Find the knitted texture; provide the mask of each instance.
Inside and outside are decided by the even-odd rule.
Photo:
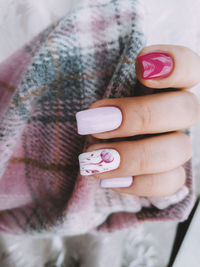
[[[91,231],[113,231],[132,226],[136,223],[146,220],[183,220],[187,218],[194,201],[192,189],[191,165],[188,161],[185,165],[187,176],[186,186],[189,190],[180,191],[178,195],[172,196],[168,199],[151,199],[119,194],[111,190],[100,188],[98,181],[90,177],[85,178],[79,175],[78,156],[89,145],[95,142],[101,142],[89,137],[78,136],[76,126],[75,113],[83,109],[87,109],[90,104],[99,99],[111,97],[127,97],[138,95],[138,85],[133,63],[138,53],[145,44],[144,38],[141,27],[142,11],[137,0],[104,0],[99,1],[85,0],[81,5],[44,31],[31,42],[0,65],[0,199],[0,231],[19,234],[24,232],[35,233],[61,233],[67,235],[72,235],[84,233]],[[158,205],[159,201],[165,204]]]

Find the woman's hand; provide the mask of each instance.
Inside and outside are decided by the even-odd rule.
[[[166,196],[174,193],[184,185],[186,177],[184,169],[182,165],[192,157],[192,146],[189,137],[179,131],[189,127],[196,123],[200,115],[200,106],[197,97],[193,94],[185,90],[197,84],[200,80],[200,57],[189,49],[185,47],[169,45],[156,45],[145,47],[138,56],[136,62],[136,69],[137,77],[143,85],[153,88],[179,88],[180,90],[136,97],[126,98],[104,99],[97,101],[87,110],[78,112],[76,115],[79,134],[92,134],[95,138],[104,139],[133,136],[143,134],[157,134],[155,136],[132,141],[127,141],[95,144],[89,147],[86,153],[83,153],[79,156],[81,175],[92,175],[96,178],[101,180],[101,186],[109,188],[119,192],[141,196],[146,196],[157,197]]]

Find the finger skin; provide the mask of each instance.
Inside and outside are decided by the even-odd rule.
[[[175,88],[186,89],[192,87],[200,82],[200,57],[190,49],[186,47],[182,46],[172,45],[151,45],[153,46],[148,46],[142,49],[138,55],[135,65],[136,73],[139,80],[142,84],[148,87],[153,88],[171,88],[169,87]],[[169,76],[164,78],[148,79],[146,80],[142,78],[142,69],[138,59],[139,56],[152,52],[163,52],[168,54],[172,57],[174,64],[173,70]]]
[[[135,176],[133,178],[133,182],[130,187],[124,188],[119,188],[111,189],[120,193],[129,194],[137,196],[150,197],[163,197],[168,196],[177,192],[185,183],[186,178],[186,174],[184,168],[181,166],[177,168],[166,172],[154,174]]]
[[[175,132],[164,135],[156,136],[134,141],[128,141],[109,143],[103,143],[91,145],[86,152],[90,152],[95,150],[108,148],[117,150],[120,155],[120,163],[117,169],[109,171],[102,173],[94,174],[93,176],[98,179],[116,178],[119,177],[132,176],[144,174],[163,172],[171,170],[180,166],[192,157],[192,147],[191,142],[188,136],[179,132]]]
[[[176,92],[167,92],[158,94],[142,96],[133,98],[127,98],[105,99],[100,100],[93,103],[90,108],[94,108],[106,106],[114,106],[120,109],[122,113],[122,122],[120,126],[116,129],[111,131],[93,134],[94,137],[102,139],[132,136],[140,134],[160,133],[179,130],[187,128],[191,126],[197,122],[200,116],[200,105],[198,99],[195,95],[190,92],[186,91],[178,91]]]
[[[192,148],[190,140],[185,134],[178,132],[173,132],[140,140],[97,144],[90,146],[87,151],[92,151],[97,149],[108,148],[115,149],[119,152],[121,159],[119,167],[117,169],[103,173],[95,174],[94,177],[98,179],[105,179],[129,176],[134,176],[133,184],[129,188],[113,189],[116,191],[124,193],[142,196],[158,197],[165,196],[172,194],[179,190],[185,181],[185,173],[181,165],[191,158],[192,154]],[[118,129],[109,132],[92,135],[98,138],[112,138],[129,136],[148,133],[159,133],[184,129],[194,124],[199,117],[199,104],[196,97],[188,92],[181,90],[178,92],[168,92],[155,95],[149,95],[144,97],[117,99],[103,99],[92,104],[90,108],[101,106],[116,106],[122,111],[123,119],[122,123]],[[135,67],[137,76],[141,83],[147,87],[152,88],[172,88],[187,89],[195,85],[200,82],[200,57],[188,48],[182,46],[166,45],[156,45],[145,47],[138,56],[152,52],[159,51],[170,55],[173,60],[173,70],[168,76],[163,78],[147,79],[142,79],[141,67],[138,59],[136,59]]]

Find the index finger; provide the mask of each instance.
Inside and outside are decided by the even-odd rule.
[[[147,87],[156,88],[175,88],[186,89],[192,87],[200,82],[200,58],[197,54],[187,47],[174,45],[153,45],[144,48],[140,51],[135,64],[137,76],[140,82]]]

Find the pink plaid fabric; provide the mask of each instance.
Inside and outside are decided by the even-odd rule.
[[[62,233],[66,235],[72,235],[84,233],[91,231],[114,231],[126,227],[132,227],[136,223],[146,220],[182,220],[186,219],[194,202],[193,187],[190,161],[185,164],[187,175],[186,187],[177,194],[166,199],[151,199],[119,194],[110,190],[100,188],[98,182],[90,177],[86,178],[80,176],[77,156],[90,144],[96,142],[90,137],[82,137],[77,134],[75,113],[86,108],[95,100],[108,97],[129,97],[137,94],[138,83],[132,63],[145,43],[143,34],[140,26],[142,17],[138,1],[132,0],[95,1],[85,0],[80,6],[43,32],[31,42],[5,61],[0,64],[0,197],[0,230],[9,233],[39,233],[43,232]]]

